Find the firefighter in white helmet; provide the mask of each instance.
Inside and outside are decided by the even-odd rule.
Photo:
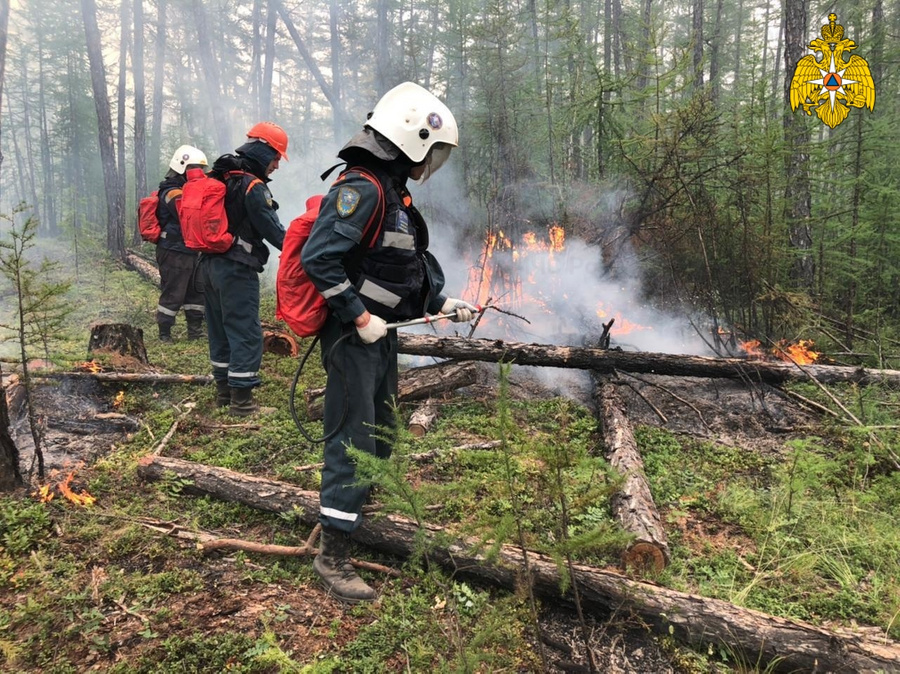
[[[313,566],[332,595],[350,603],[375,599],[375,591],[356,574],[349,562],[349,535],[361,524],[361,510],[369,489],[356,484],[354,465],[345,451],[348,445],[382,458],[390,457],[392,448],[376,427],[394,427],[392,403],[397,393],[397,333],[386,329],[387,322],[407,320],[429,314],[456,312],[456,321],[471,321],[476,307],[443,294],[444,275],[436,259],[428,251],[428,230],[406,187],[407,179],[423,182],[443,165],[458,142],[458,129],[453,114],[435,95],[418,85],[407,81],[390,90],[380,99],[361,130],[337,154],[348,165],[321,203],[320,212],[302,252],[302,266],[328,303],[330,315],[320,333],[324,365],[328,374],[324,407],[325,447],[320,496],[321,550]]]
[[[203,338],[204,296],[201,286],[195,279],[198,260],[198,253],[187,248],[184,244],[176,206],[180,199],[188,168],[208,168],[207,156],[195,146],[182,145],[173,154],[167,172],[158,189],[159,204],[157,214],[162,232],[157,244],[156,255],[161,281],[161,290],[156,315],[160,340],[166,342],[172,342],[171,329],[175,322],[178,311],[184,310],[188,339],[194,340]]]

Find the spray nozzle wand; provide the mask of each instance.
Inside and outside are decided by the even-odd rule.
[[[419,318],[401,322],[389,323],[385,326],[389,330],[423,324],[428,324],[436,321],[456,318],[456,311],[444,314],[438,314],[426,316]],[[476,310],[475,314],[480,314],[489,308],[492,308],[493,305],[475,305]]]

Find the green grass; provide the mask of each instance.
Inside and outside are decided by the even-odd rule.
[[[57,500],[44,505],[27,496],[0,499],[0,669],[14,671],[79,672],[96,663],[113,672],[303,672],[385,671],[385,663],[402,671],[540,671],[526,594],[478,588],[452,572],[431,568],[420,558],[405,565],[403,579],[380,579],[384,595],[378,605],[345,611],[335,622],[313,616],[310,635],[336,643],[307,653],[298,639],[298,620],[283,598],[265,604],[244,630],[206,628],[181,607],[197,601],[221,602],[226,595],[256,596],[271,588],[317,598],[309,560],[234,553],[223,559],[204,557],[192,544],[144,527],[145,519],[261,542],[298,545],[310,534],[294,512],[277,515],[211,498],[185,495],[186,481],[172,475],[152,484],[138,480],[136,464],[179,419],[179,428],[164,454],[286,481],[315,491],[319,473],[294,468],[321,461],[321,448],[303,441],[288,412],[288,391],[298,360],[265,355],[259,400],[277,411],[253,421],[257,429],[214,428],[236,422],[213,408],[213,387],[132,385],[106,388],[110,398],[124,390],[124,411],[141,419],[141,428],[80,474],[98,503],[83,509]],[[825,624],[874,624],[900,639],[900,474],[890,468],[890,453],[899,447],[896,430],[857,430],[829,421],[812,436],[773,455],[685,438],[650,428],[635,429],[645,468],[670,537],[672,565],[655,580],[667,586],[727,600],[779,615]],[[399,431],[393,460],[368,467],[386,512],[400,512],[484,541],[524,542],[556,559],[614,566],[627,539],[610,514],[609,499],[618,482],[603,458],[593,412],[563,398],[521,401],[490,397],[457,397],[443,405],[437,427],[418,441]],[[205,342],[185,342],[183,320],[176,325],[174,347],[156,341],[154,315],[158,291],[110,262],[82,266],[73,286],[71,332],[59,339],[54,360],[65,364],[84,360],[91,321],[124,321],[142,327],[151,363],[163,371],[203,374],[210,372]],[[868,427],[893,424],[898,394],[876,388],[836,387],[832,390]],[[737,652],[695,652],[666,641],[676,672],[711,671],[714,662],[737,663]],[[302,374],[301,389],[322,385],[323,375],[316,353]],[[501,440],[495,449],[448,451],[468,441]],[[409,455],[436,449],[442,451],[429,463],[412,462]],[[803,395],[834,406],[816,387],[798,387]],[[114,632],[111,618],[133,625],[125,637]],[[273,301],[267,294],[263,301],[263,320],[273,320]],[[188,401],[197,405],[183,417]]]

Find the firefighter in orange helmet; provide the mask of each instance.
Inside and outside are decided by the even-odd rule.
[[[227,407],[232,416],[247,416],[258,411],[260,406],[253,398],[252,389],[260,385],[259,371],[263,349],[263,337],[259,314],[260,293],[259,277],[269,257],[268,243],[281,251],[285,233],[277,214],[278,207],[267,185],[282,159],[287,160],[288,136],[280,126],[271,122],[259,122],[247,131],[247,141],[235,150],[235,154],[226,154],[215,160],[211,173],[226,182],[225,206],[229,231],[234,237],[234,245],[222,254],[202,254],[201,268],[205,286],[205,305],[212,369],[217,388],[216,406]]]

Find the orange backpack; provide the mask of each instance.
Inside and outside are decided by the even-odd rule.
[[[301,337],[316,335],[327,320],[328,310],[326,301],[315,287],[303,267],[301,261],[302,250],[308,239],[318,215],[323,195],[315,195],[306,200],[306,212],[291,221],[283,242],[276,280],[276,318],[285,322],[294,333]],[[342,173],[333,185],[341,183],[348,173],[355,172],[370,180],[378,189],[379,203],[365,227],[362,238],[356,252],[347,267],[347,272],[354,272],[361,262],[367,249],[374,245],[384,216],[385,202],[382,184],[374,175],[359,167],[355,167]]]
[[[225,206],[226,184],[225,180],[234,176],[251,174],[240,171],[231,171],[225,174],[224,181],[206,174],[201,168],[187,170],[187,181],[184,185],[182,196],[177,207],[184,243],[190,249],[207,253],[224,253],[230,249],[234,241],[234,235],[229,231],[228,220]],[[246,193],[250,191],[256,183],[263,182],[254,176],[247,188]]]
[[[154,191],[151,195],[145,197],[140,200],[138,208],[138,228],[142,239],[151,243],[156,244],[161,237],[162,231],[157,212],[159,202],[158,191]]]

